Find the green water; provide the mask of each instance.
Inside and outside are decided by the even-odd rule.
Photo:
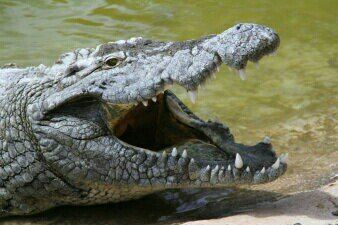
[[[256,193],[248,190],[241,192],[241,200],[233,201],[231,191],[213,191],[206,193],[192,193],[176,197],[178,202],[165,202],[167,193],[142,200],[123,204],[78,208],[70,207],[54,210],[38,217],[6,220],[8,224],[133,224],[154,223],[158,221],[179,221],[203,218],[211,218],[242,210],[254,201],[252,195],[263,196],[255,199],[274,199],[277,195],[314,188],[326,182],[329,177],[338,173],[338,129],[337,125],[338,85],[338,4],[337,0],[315,1],[270,1],[152,1],[148,0],[130,1],[70,1],[64,0],[28,1],[0,0],[0,65],[11,61],[23,66],[43,64],[50,65],[63,53],[79,47],[93,47],[101,43],[137,36],[163,40],[182,40],[195,38],[212,33],[218,33],[239,22],[251,22],[265,24],[275,29],[280,35],[281,45],[276,56],[263,58],[257,70],[252,64],[248,66],[249,79],[244,82],[226,68],[222,68],[216,79],[207,85],[206,89],[200,91],[198,103],[193,105],[187,101],[183,89],[175,86],[175,91],[193,111],[205,119],[216,118],[229,125],[238,141],[250,144],[260,141],[265,135],[270,135],[277,152],[289,152],[290,160],[288,171],[285,176],[273,183],[256,188]],[[231,207],[225,207],[231,202]]]

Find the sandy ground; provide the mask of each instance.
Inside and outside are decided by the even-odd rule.
[[[273,203],[267,203],[259,205],[255,210],[241,214],[233,216],[217,219],[196,221],[184,223],[184,225],[292,225],[296,224],[307,225],[338,225],[338,180],[321,188],[316,190],[294,194]],[[333,215],[334,211],[337,216]]]

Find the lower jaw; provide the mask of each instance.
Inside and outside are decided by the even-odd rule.
[[[227,134],[225,141],[220,139],[225,139],[223,135],[218,135],[217,131],[212,130],[208,131],[207,123],[193,115],[177,118],[178,113],[166,113],[172,117],[166,117],[164,121],[171,120],[179,120],[174,123],[167,123],[161,127],[162,135],[158,134],[155,136],[158,141],[163,138],[167,141],[161,142],[157,147],[147,148],[147,141],[143,143],[145,148],[150,149],[142,152],[146,155],[146,159],[154,157],[158,161],[152,167],[144,176],[145,187],[151,185],[153,189],[160,190],[164,188],[210,187],[212,186],[221,187],[234,185],[255,184],[269,182],[274,180],[285,172],[286,168],[286,163],[279,163],[278,168],[271,168],[272,162],[267,162],[266,167],[262,168],[243,166],[243,162],[236,165],[235,158],[237,156],[236,152],[241,151],[240,147],[235,146],[232,153],[230,149],[222,149],[218,146],[223,144],[226,148],[228,143],[235,144],[228,131],[223,125],[223,132]],[[126,139],[121,135],[120,138],[130,148],[140,143],[132,142],[136,140]],[[192,129],[196,130],[194,135],[190,134]],[[168,107],[168,100],[166,104],[162,104],[162,106]],[[161,97],[168,97],[168,93]],[[184,104],[177,100],[177,104]],[[147,119],[145,113],[142,118]],[[133,135],[127,134],[125,138]],[[144,186],[142,180],[140,187]],[[209,132],[209,137],[204,134]],[[244,165],[247,161],[244,157]],[[151,109],[147,109],[151,114]],[[163,175],[160,171],[165,171]],[[216,127],[220,124],[215,123]],[[145,107],[141,105],[136,107]],[[181,123],[183,118],[184,124]],[[187,131],[188,135],[183,132]],[[212,139],[216,140],[213,143]],[[244,148],[243,152],[247,151]],[[159,102],[152,104],[159,104]],[[191,113],[190,111],[185,113]]]

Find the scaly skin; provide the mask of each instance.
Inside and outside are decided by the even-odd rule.
[[[274,52],[279,44],[279,38],[272,29],[257,24],[239,24],[218,35],[213,35],[194,40],[167,43],[136,38],[101,45],[94,49],[81,49],[65,54],[51,67],[42,66],[25,68],[15,68],[9,66],[0,70],[0,216],[32,214],[60,205],[84,205],[124,201],[141,197],[145,195],[170,188],[223,187],[234,185],[263,183],[273,181],[286,171],[285,155],[277,159],[268,138],[254,146],[237,145],[227,126],[211,121],[206,122],[195,116],[171,91],[162,92],[175,83],[185,88],[194,102],[198,86],[204,83],[222,63],[240,71],[241,76],[248,61],[257,62],[265,55]]]

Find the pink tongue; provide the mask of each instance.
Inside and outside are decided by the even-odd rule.
[[[191,140],[186,140],[185,142],[175,145],[176,146],[171,146],[165,149],[167,153],[171,153],[174,147],[175,149],[176,147],[178,154],[182,154],[184,150],[186,150],[188,154],[188,156],[197,160],[206,161],[223,161],[227,160],[227,156],[220,150],[215,146],[197,139],[189,139]]]

